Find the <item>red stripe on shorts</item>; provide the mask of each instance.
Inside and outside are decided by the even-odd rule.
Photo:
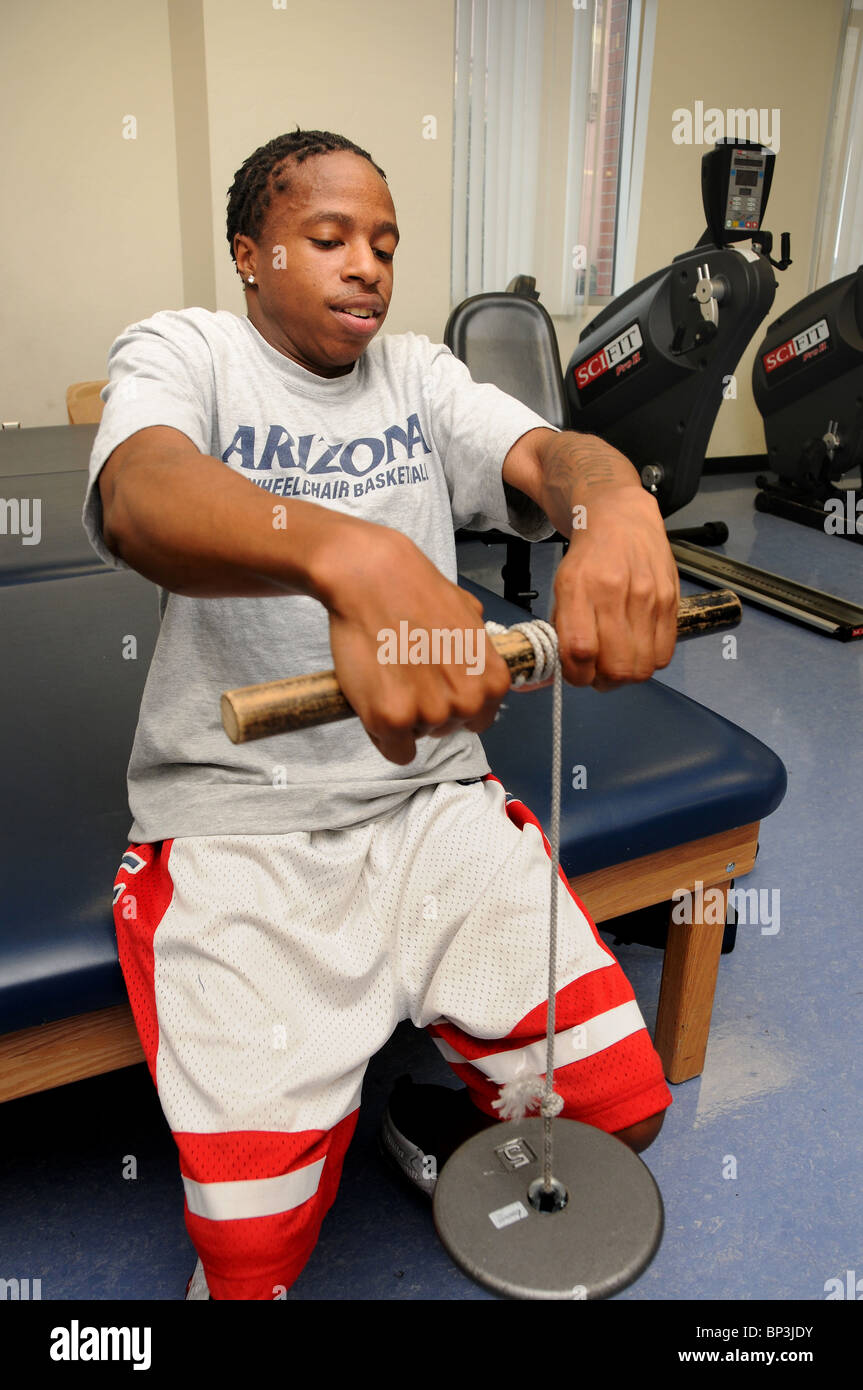
[[[316,1193],[296,1208],[267,1216],[214,1220],[191,1213],[184,1199],[185,1222],[190,1237],[203,1262],[209,1291],[216,1300],[274,1300],[293,1285],[305,1266],[319,1238],[321,1225],[337,1194],[344,1160],[359,1117],[359,1108],[341,1120],[331,1131],[293,1135],[238,1131],[227,1135],[173,1134],[182,1156],[181,1170],[198,1181],[219,1180],[198,1175],[230,1171],[234,1178],[275,1176],[326,1157]],[[297,1145],[309,1139],[313,1141],[303,1154],[303,1162],[279,1162],[277,1155],[295,1152]],[[226,1169],[228,1148],[235,1141],[243,1153]],[[185,1172],[190,1161],[197,1171]]]
[[[159,1028],[156,1008],[154,974],[154,936],[172,900],[174,888],[167,865],[174,841],[170,839],[152,844],[130,845],[127,849],[146,861],[146,866],[133,874],[121,863],[116,874],[114,888],[124,884],[124,890],[113,906],[119,958],[137,1030],[153,1082],[157,1084],[156,1070],[159,1041]]]

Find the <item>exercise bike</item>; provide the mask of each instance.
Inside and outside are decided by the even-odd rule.
[[[756,508],[856,542],[863,541],[863,502],[857,502],[854,491],[839,485],[844,475],[859,473],[863,459],[863,269],[861,265],[855,272],[812,292],[771,324],[756,354],[752,376],[753,395],[764,422],[768,467],[778,477],[757,476]]]
[[[721,140],[702,158],[701,185],[707,227],[696,246],[613,300],[584,330],[563,374],[553,324],[539,301],[533,277],[518,275],[505,292],[472,296],[452,311],[443,340],[467,364],[475,381],[490,381],[525,402],[555,426],[598,435],[620,449],[637,468],[665,517],[685,506],[697,492],[712,427],[743,351],[772,306],[777,284],[773,271],[790,265],[790,236],[782,234],[780,259],[772,258],[773,238],[762,226],[776,158],[773,150],[746,140]],[[723,522],[709,522],[703,527],[668,533],[680,573],[736,592],[743,598],[843,640],[863,636],[863,608],[717,554],[707,547],[723,544],[729,534]],[[507,542],[507,561],[503,571],[505,597],[530,608],[530,544],[499,532],[484,532],[476,539]]]

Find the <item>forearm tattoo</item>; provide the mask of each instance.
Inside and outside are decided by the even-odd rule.
[[[632,464],[612,446],[595,436],[583,435],[570,431],[563,431],[554,436],[542,458],[546,508],[549,519],[563,532],[575,500],[582,498],[592,488],[611,484],[630,485],[637,480],[637,474]]]

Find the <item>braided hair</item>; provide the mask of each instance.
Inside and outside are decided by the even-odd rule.
[[[239,233],[258,241],[273,196],[289,190],[291,181],[286,167],[290,158],[300,163],[308,157],[335,151],[348,151],[367,159],[381,176],[386,179],[384,172],[372,159],[370,154],[341,135],[317,130],[301,130],[298,124],[297,130],[277,137],[262,146],[247,158],[236,174],[228,194],[227,235],[232,258],[236,262],[233,239]]]

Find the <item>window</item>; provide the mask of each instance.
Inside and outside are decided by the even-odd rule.
[[[453,305],[472,294],[505,288],[515,274],[534,274],[545,305],[553,315],[572,315],[581,304],[603,302],[632,282],[641,188],[642,152],[657,0],[457,0],[455,72],[454,183],[451,292]]]
[[[837,65],[833,103],[819,204],[820,212],[809,285],[812,290],[854,272],[863,259],[863,183],[859,177],[863,152],[863,0],[853,0],[847,14]]]

